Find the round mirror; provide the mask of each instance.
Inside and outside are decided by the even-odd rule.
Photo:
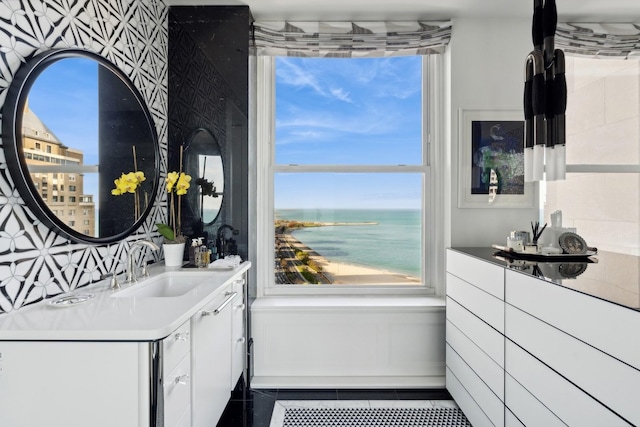
[[[217,219],[222,206],[224,186],[224,175],[222,158],[220,148],[215,138],[209,130],[200,127],[190,135],[184,150],[184,162],[185,172],[192,176],[192,187],[198,191],[191,191],[186,195],[193,218],[199,218],[203,225],[210,225]]]
[[[60,49],[46,52],[35,57],[19,69],[9,88],[3,110],[3,131],[7,166],[24,201],[42,222],[71,240],[87,243],[110,243],[125,237],[142,224],[154,203],[159,179],[159,149],[154,123],[141,95],[125,75],[114,65],[99,55],[76,49]]]

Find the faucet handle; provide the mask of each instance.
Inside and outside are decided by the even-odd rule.
[[[148,261],[144,261],[143,266],[142,264],[141,276],[144,277],[149,277],[148,265]]]
[[[115,272],[111,272],[113,273],[108,273],[101,276],[100,280],[110,277],[109,288],[109,289],[113,289],[115,290],[120,289],[120,285],[117,279],[117,276]]]

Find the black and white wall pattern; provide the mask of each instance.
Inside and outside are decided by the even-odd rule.
[[[34,55],[53,48],[75,47],[98,53],[115,64],[128,75],[145,100],[154,120],[160,144],[162,177],[166,174],[167,134],[167,8],[161,1],[153,0],[1,0],[0,5],[0,106],[4,104],[7,88],[21,65]],[[52,296],[73,290],[96,281],[106,272],[122,272],[129,242],[143,238],[161,241],[155,229],[156,222],[165,222],[166,210],[166,194],[161,191],[145,224],[125,241],[108,245],[96,246],[72,243],[41,224],[20,198],[7,171],[4,151],[0,149],[0,315]],[[159,257],[145,252],[143,256]]]

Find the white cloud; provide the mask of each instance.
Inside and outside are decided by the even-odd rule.
[[[297,65],[285,57],[278,62],[277,72],[280,82],[295,87],[308,87],[321,96],[336,99],[345,102],[352,103],[353,101],[350,97],[348,92],[341,88],[336,89],[325,87],[322,82],[322,78],[317,77],[323,71],[315,70],[307,70]]]
[[[352,103],[353,101],[350,97],[350,93],[345,91],[341,88],[337,88],[339,89],[331,89],[330,91],[331,93],[335,98],[345,102]]]

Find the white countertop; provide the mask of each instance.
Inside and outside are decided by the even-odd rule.
[[[202,275],[202,280],[194,278],[194,288],[185,294],[177,297],[137,298],[123,298],[111,297],[117,290],[109,289],[109,279],[75,290],[69,294],[80,294],[89,293],[96,296],[86,302],[68,307],[55,307],[50,304],[56,297],[28,306],[5,315],[0,315],[0,340],[62,340],[85,341],[151,341],[161,339],[169,335],[218,294],[224,286],[239,278],[251,267],[251,262],[244,262],[234,269],[227,271],[217,271],[210,269],[184,269],[160,266],[151,266],[150,271],[151,277],[170,271],[179,271],[197,272]],[[145,279],[141,279],[138,283],[131,285],[123,285],[122,289],[143,284]]]

